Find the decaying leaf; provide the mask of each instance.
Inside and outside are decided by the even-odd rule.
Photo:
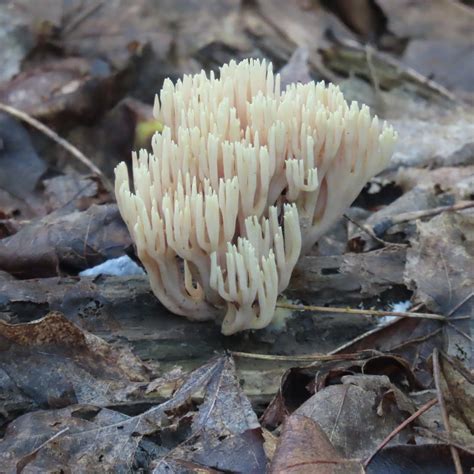
[[[52,177],[48,179],[44,179],[42,183],[43,187],[43,195],[48,214],[58,209],[64,212],[68,209],[73,210],[86,210],[93,204],[102,204],[112,201],[109,193],[105,191],[98,178],[94,177],[83,176],[74,172],[68,174]]]
[[[454,203],[454,197],[448,194],[438,194],[435,189],[416,187],[407,192],[387,206],[370,215],[364,224],[372,228],[377,235],[382,236],[388,239],[391,234],[401,233],[405,236],[409,236],[415,232],[415,222],[409,222],[395,226],[390,225],[391,219],[400,214],[414,211],[425,210],[445,205],[450,205]],[[376,241],[366,232],[358,228],[354,232],[350,237],[349,247],[360,251],[369,250],[381,244]]]
[[[347,458],[363,458],[368,456],[387,435],[403,421],[404,415],[396,405],[388,406],[382,413],[378,413],[377,407],[381,404],[383,393],[394,389],[387,377],[361,375],[342,378],[342,384],[329,386],[318,392],[305,402],[295,413],[309,417],[316,421],[326,434],[333,445]],[[360,426],[364,426],[365,437],[361,437],[356,434],[360,432]]]
[[[0,463],[9,471],[23,468],[46,470],[53,468],[95,470],[98,466],[105,471],[122,467],[129,469],[153,469],[157,472],[171,464],[209,467],[206,472],[212,472],[213,468],[230,470],[236,472],[264,472],[266,462],[260,426],[248,400],[239,388],[234,365],[230,358],[221,356],[183,378],[182,384],[170,399],[135,416],[131,416],[96,405],[97,399],[91,400],[91,404],[75,404],[78,400],[65,400],[66,408],[35,411],[24,415],[9,424],[0,445]],[[87,345],[94,336],[85,335],[76,328],[55,316],[51,316],[39,324],[55,322],[57,330],[61,324],[67,328],[62,332],[73,346],[70,352],[74,353],[74,341],[85,336]],[[61,340],[61,332],[56,331],[55,335],[44,336],[41,326],[29,331],[42,342]],[[96,372],[105,361],[109,364],[109,370],[117,373],[119,358],[98,360]],[[179,421],[194,418],[193,426],[187,434],[178,432]],[[191,402],[194,397],[200,407],[198,412],[193,411]],[[174,434],[174,446],[167,443],[166,436]]]
[[[63,407],[73,404],[92,404],[99,407],[131,401],[143,395],[143,383],[147,381],[149,369],[128,350],[115,348],[96,336],[85,332],[70,322],[61,313],[50,313],[46,317],[31,323],[10,325],[0,321],[0,358],[2,413],[3,422],[11,418],[12,414],[33,408],[54,408]]]
[[[185,443],[167,457],[166,462],[170,459],[186,460],[220,470],[235,472],[245,472],[254,473],[263,472],[266,464],[265,452],[263,448],[263,438],[257,418],[253,411],[249,401],[240,388],[236,377],[234,364],[231,358],[225,357],[207,365],[211,371],[204,373],[210,375],[205,384],[200,382],[201,387],[205,385],[205,394],[203,403],[199,407],[198,413],[194,414],[189,443]],[[186,394],[186,385],[182,385],[173,398],[178,397],[181,392]],[[163,460],[158,462],[155,468],[163,464]]]
[[[100,263],[108,258],[112,258],[123,254],[123,249],[131,244],[129,235],[115,205],[108,205],[98,206],[94,205],[84,212],[75,211],[69,214],[64,214],[60,211],[53,213],[22,228],[18,233],[0,241],[0,268],[20,278],[53,276],[65,271],[75,273]]]
[[[286,292],[290,297],[302,299],[307,303],[316,304],[324,304],[351,305],[360,300],[361,296],[366,297],[376,296],[394,287],[403,285],[403,275],[405,264],[405,255],[406,251],[403,247],[393,248],[385,248],[362,253],[346,253],[342,255],[320,256],[309,256],[301,258],[297,265],[289,288]],[[308,292],[308,288],[318,288],[314,294]],[[371,238],[366,233],[364,238]]]
[[[57,410],[41,410],[32,412],[18,418],[8,426],[4,437],[0,442],[0,460],[2,467],[7,472],[45,472],[60,469],[93,472],[99,469],[104,472],[120,469],[127,470],[138,467],[136,460],[143,434],[157,428],[153,425],[149,425],[142,419],[136,419],[115,411],[87,405],[76,405]]]
[[[451,435],[458,445],[469,447],[474,446],[474,378],[472,374],[457,361],[445,356],[441,356],[440,379],[440,389],[447,406]]]
[[[442,326],[438,321],[430,320],[423,320],[411,318],[402,318],[377,328],[354,340],[335,351],[336,354],[352,353],[369,349],[375,348],[386,353],[397,354],[406,359],[415,372],[418,380],[426,387],[430,386],[432,379],[429,360],[435,347],[443,347],[443,331]]]
[[[10,82],[0,86],[0,101],[42,120],[59,123],[65,120],[75,119],[83,120],[99,114],[116,100],[118,89],[118,81],[108,64],[98,59],[92,61],[79,57],[48,61],[40,66],[21,73]]]
[[[424,445],[407,445],[391,446],[384,449],[379,453],[369,465],[367,469],[367,474],[378,474],[382,472],[385,474],[397,474],[409,472],[420,473],[428,473],[438,474],[455,473],[449,445],[432,443]],[[474,463],[474,458],[473,454],[463,450],[459,450],[463,471],[468,473]]]
[[[474,305],[472,294],[474,286],[474,217],[472,213],[444,213],[435,217],[428,222],[417,224],[417,237],[412,240],[412,246],[407,255],[407,262],[405,277],[408,286],[415,291],[415,300],[422,303],[432,311],[442,314],[452,319],[450,323],[444,326],[445,348],[446,352],[471,365],[472,361],[471,340],[469,334]]]
[[[362,399],[376,398],[379,404],[386,400],[389,405],[394,403],[400,411],[409,413],[413,411],[414,405],[409,402],[404,393],[422,388],[420,382],[404,359],[390,355],[384,356],[369,351],[360,353],[360,360],[349,354],[345,357],[335,357],[334,360],[299,368],[293,368],[286,372],[282,379],[279,391],[263,415],[262,421],[265,426],[274,427],[281,423],[290,413],[299,412],[309,417],[314,405],[315,413],[321,411],[321,418],[313,417],[328,434],[328,429],[334,433],[348,425],[348,420],[340,415],[339,408],[347,410],[345,417],[364,416],[371,421],[370,404],[365,407],[370,412],[362,414],[360,407],[355,410],[356,414],[352,415],[347,403],[351,405],[363,403]],[[374,421],[380,430],[384,421],[375,417]],[[335,400],[340,394],[342,398],[342,406]],[[336,425],[329,427],[330,421],[337,421]],[[350,394],[349,390],[352,385],[357,386]],[[352,397],[352,401],[346,401],[348,396]],[[373,416],[377,410],[373,407]],[[321,419],[327,420],[321,425]],[[357,439],[349,442],[358,443]],[[349,457],[353,457],[353,453],[349,453]],[[343,432],[340,436],[346,436]],[[330,391],[335,398],[331,397]]]
[[[333,446],[325,433],[314,419],[302,415],[294,414],[288,418],[283,427],[278,446],[269,472],[273,474],[282,474],[286,473],[299,474],[310,474],[363,473],[364,471],[360,463],[356,460],[352,461],[343,458]]]

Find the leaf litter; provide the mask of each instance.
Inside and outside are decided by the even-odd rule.
[[[339,2],[213,2],[205,7],[199,2],[139,1],[133,7],[124,2],[47,2],[41,10],[29,2],[18,0],[0,8],[0,35],[8,46],[1,53],[0,102],[41,121],[80,150],[102,172],[93,176],[65,147],[6,113],[0,115],[0,458],[2,472],[215,472],[333,473],[340,472],[462,472],[474,465],[472,318],[474,303],[473,119],[472,73],[467,29],[474,11],[467,3],[438,0],[435,8],[426,10],[420,2],[358,2],[358,9]],[[287,81],[329,80],[338,82],[348,98],[365,102],[395,126],[401,139],[390,167],[365,188],[350,210],[299,264],[286,295],[300,311],[285,310],[275,328],[224,339],[213,324],[194,324],[170,315],[152,296],[145,276],[78,276],[83,270],[134,251],[107,184],[118,161],[129,160],[131,150],[146,145],[149,135],[161,128],[151,118],[152,99],[164,78],[215,67],[231,58],[268,57]],[[382,325],[374,315],[407,300],[411,309]],[[437,320],[411,316],[435,315]]]

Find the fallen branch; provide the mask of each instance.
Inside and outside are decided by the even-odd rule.
[[[107,178],[98,167],[77,148],[69,142],[60,136],[50,128],[28,114],[14,107],[1,103],[0,104],[0,110],[18,119],[23,121],[39,131],[54,141],[66,150],[79,161],[100,178],[109,192],[113,190],[113,187]]]
[[[405,317],[421,319],[431,319],[443,321],[446,319],[444,316],[436,314],[428,313],[401,312],[391,311],[386,311],[363,309],[341,308],[320,306],[306,305],[300,305],[284,303],[277,303],[277,307],[298,311],[310,311],[327,313],[367,315],[378,317],[392,316],[401,317]]]

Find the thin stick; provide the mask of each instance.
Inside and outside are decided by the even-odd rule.
[[[330,313],[349,314],[355,314],[359,315],[364,314],[379,317],[391,316],[415,318],[420,319],[431,319],[443,321],[446,319],[444,316],[436,314],[428,313],[401,312],[372,310],[368,309],[362,309],[342,308],[307,305],[298,305],[285,303],[277,303],[277,307],[298,311],[310,311]]]
[[[294,464],[290,464],[285,466],[285,470],[288,470],[296,468],[305,466],[309,466],[321,464],[325,465],[328,464],[354,464],[360,467],[360,461],[357,459],[318,459],[311,461],[305,461]]]
[[[384,439],[370,456],[365,460],[363,464],[364,468],[368,468],[367,467],[377,453],[387,445],[390,441],[392,439],[414,420],[433,406],[439,401],[436,398],[432,399],[421,407],[413,414],[403,422],[396,428]]]
[[[346,214],[343,214],[343,217],[349,221],[365,233],[374,240],[378,242],[385,247],[386,246],[405,246],[408,244],[399,244],[387,242],[380,238],[376,235],[371,227],[367,225],[362,224],[358,222]]]
[[[231,355],[236,357],[274,361],[272,360],[287,361],[323,361],[346,360],[361,359],[361,353],[342,354],[338,354],[330,355],[322,354],[314,353],[316,354],[298,355],[280,355],[266,354],[250,353],[235,351],[230,351]]]
[[[454,212],[472,208],[474,207],[474,201],[465,201],[449,206],[442,206],[431,209],[427,209],[418,211],[407,212],[396,215],[383,220],[369,229],[372,233],[378,237],[382,235],[390,228],[396,225],[427,217],[432,217],[440,214],[444,212]],[[365,229],[369,234],[370,234],[369,230]]]
[[[397,351],[409,345],[415,344],[415,343],[419,344],[419,343],[427,341],[438,334],[442,332],[442,328],[441,327],[433,331],[422,336],[421,336],[414,338],[405,340],[402,342],[396,345],[390,347],[390,352]]]
[[[447,325],[464,337],[470,341],[470,342],[474,343],[474,338],[468,334],[458,328],[453,324],[449,321],[447,321]]]
[[[433,373],[435,385],[437,393],[437,399],[439,404],[443,422],[446,432],[449,438],[451,438],[451,431],[448,414],[446,406],[441,387],[441,374],[439,362],[439,353],[436,347],[433,351]],[[453,445],[450,445],[450,449],[456,471],[456,474],[463,474],[463,470],[460,459],[458,451]]]
[[[447,315],[448,317],[455,313],[455,312],[474,296],[474,292],[472,292],[469,294],[462,300],[453,308],[449,311],[448,315]]]
[[[47,136],[61,146],[96,175],[100,177],[105,187],[110,191],[113,189],[112,185],[100,169],[77,148],[66,140],[59,136],[56,132],[28,114],[16,108],[0,102],[0,110],[25,122]]]
[[[470,454],[474,456],[474,447],[462,445],[454,440],[451,440],[447,438],[446,434],[442,432],[438,433],[426,428],[418,426],[413,428],[415,432],[424,437],[432,437],[448,445],[452,445],[461,450],[465,451]]]

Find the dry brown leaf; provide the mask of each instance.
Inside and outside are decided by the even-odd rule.
[[[298,414],[294,414],[287,419],[284,425],[270,469],[270,474],[330,474],[343,473],[352,474],[365,472],[359,462],[344,459],[332,445],[326,434],[312,418]]]
[[[87,211],[81,212],[77,211],[69,214],[58,211],[38,220],[32,222],[14,235],[0,241],[0,269],[22,278],[54,276],[64,272],[75,274],[84,269],[98,264],[107,259],[123,255],[123,249],[131,245],[130,237],[115,205],[92,205]]]
[[[69,119],[88,121],[100,113],[117,99],[119,90],[117,78],[114,72],[107,63],[98,59],[93,60],[77,57],[44,61],[41,65],[27,69],[10,81],[0,86],[0,101],[4,103],[41,120],[60,124]]]
[[[294,412],[297,414],[306,416],[315,420],[326,434],[333,445],[345,458],[364,458],[370,455],[380,442],[400,424],[406,416],[395,404],[391,404],[381,413],[377,408],[382,399],[384,393],[395,388],[386,376],[366,375],[342,377],[343,384],[329,386],[316,393]],[[359,435],[364,432],[364,436]]]
[[[140,383],[148,380],[149,369],[129,350],[114,348],[98,337],[83,331],[59,313],[50,313],[46,317],[31,323],[10,325],[0,321],[0,362],[2,405],[3,422],[10,419],[16,413],[33,408],[56,408],[78,403],[89,403],[100,406],[131,401],[142,392]]]

